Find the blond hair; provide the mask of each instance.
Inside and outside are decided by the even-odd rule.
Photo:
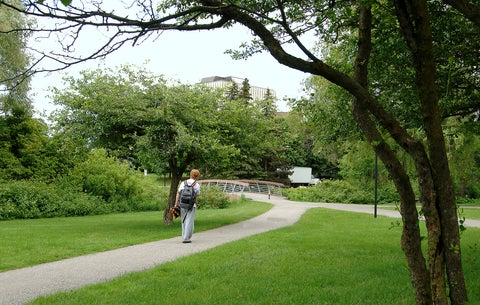
[[[190,172],[190,178],[196,180],[197,180],[197,179],[200,175],[200,174],[199,170],[195,169],[192,169]]]

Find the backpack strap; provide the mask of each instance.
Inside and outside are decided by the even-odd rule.
[[[193,184],[192,182],[192,186],[191,184],[193,191],[194,202],[196,203],[196,196],[197,194],[195,188],[196,183],[197,183],[195,179]]]
[[[197,182],[195,179],[194,182],[190,185],[188,185],[187,180],[185,180],[184,183],[185,186],[192,186],[193,187]]]

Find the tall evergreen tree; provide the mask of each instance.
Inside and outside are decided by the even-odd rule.
[[[273,118],[275,115],[277,111],[276,104],[276,100],[271,93],[271,89],[267,89],[267,91],[263,99],[255,101],[257,106],[266,118]]]
[[[238,84],[234,81],[233,80],[226,93],[226,95],[227,99],[232,100],[237,100],[239,97],[239,91]]]
[[[245,101],[248,104],[249,101],[252,100],[252,97],[250,92],[251,86],[250,86],[248,78],[246,78],[242,81],[242,85],[240,89],[239,95],[239,99],[241,99]]]

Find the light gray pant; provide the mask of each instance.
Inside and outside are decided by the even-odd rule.
[[[189,210],[181,208],[182,229],[182,239],[185,240],[190,240],[193,234],[194,228],[194,220],[196,212],[196,207],[193,207],[193,208]]]

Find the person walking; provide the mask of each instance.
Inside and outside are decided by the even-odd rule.
[[[190,178],[180,183],[176,197],[175,208],[179,206],[181,211],[182,231],[182,243],[191,243],[191,239],[193,234],[194,228],[194,221],[197,207],[196,203],[196,199],[200,192],[200,185],[197,181],[200,175],[199,170],[193,168],[190,172]],[[192,186],[193,192],[193,199],[192,206],[189,208],[182,204],[180,204],[180,200],[183,190]]]

